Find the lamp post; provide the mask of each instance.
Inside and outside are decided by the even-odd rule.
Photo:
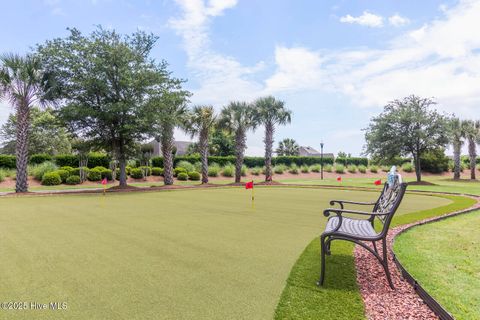
[[[321,180],[323,180],[323,150],[324,144],[322,140],[320,144],[321,150]]]

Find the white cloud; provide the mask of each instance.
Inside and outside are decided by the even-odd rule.
[[[183,44],[188,56],[188,67],[192,70],[195,77],[200,83],[200,88],[194,90],[194,101],[199,101],[203,103],[222,104],[234,99],[252,99],[261,89],[261,85],[251,80],[251,75],[263,67],[262,61],[251,67],[242,66],[235,58],[217,53],[210,48],[209,28],[212,17],[220,16],[228,9],[233,7],[237,4],[237,0],[211,0],[207,2],[200,0],[176,0],[182,10],[182,17],[170,20],[170,25],[183,39]]]
[[[391,25],[397,27],[408,25],[410,22],[410,20],[408,18],[400,16],[399,14],[396,14],[389,17],[388,20]]]
[[[412,94],[438,98],[440,109],[462,115],[480,117],[480,53],[480,40],[476,30],[480,30],[480,1],[464,0],[458,5],[447,10],[444,17],[433,21],[417,29],[408,31],[400,37],[395,38],[382,50],[364,49],[337,51],[323,51],[321,60],[308,69],[308,78],[316,80],[314,90],[335,90],[351,98],[354,105],[366,107],[381,107],[390,100]],[[278,60],[277,72],[265,82],[274,90],[280,90],[279,79],[289,78]],[[289,59],[289,70],[303,70],[305,62],[301,59]],[[303,56],[317,56],[318,52],[305,48],[284,48],[283,51],[301,51]],[[311,88],[310,84],[304,82],[300,88],[296,82],[296,89]]]
[[[349,14],[340,18],[340,22],[345,23],[354,24],[358,24],[363,26],[374,27],[382,27],[384,18],[382,16],[376,15],[367,11],[364,11],[362,15],[356,17],[349,15]]]
[[[312,52],[305,48],[300,47],[292,48],[277,46],[275,52],[275,62],[277,66],[277,70],[273,76],[266,80],[266,91],[287,91],[299,89],[303,89],[317,87],[321,78],[321,59],[318,53]]]

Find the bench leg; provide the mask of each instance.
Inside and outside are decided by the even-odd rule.
[[[325,274],[325,256],[326,252],[325,243],[325,238],[323,235],[320,237],[321,255],[321,269],[320,278],[318,282],[317,283],[318,286],[323,286]]]
[[[375,252],[378,254],[377,245],[376,247],[376,242],[374,241],[372,241],[373,247]]]
[[[391,288],[391,289],[395,289],[393,284],[389,270],[388,264],[388,260],[387,245],[385,237],[382,242],[383,242],[383,260],[382,264],[384,268],[388,282]]]

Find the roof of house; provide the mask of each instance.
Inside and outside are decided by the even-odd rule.
[[[309,146],[300,146],[299,151],[300,154],[305,154],[309,156],[321,156],[321,153],[315,149]],[[333,153],[323,153],[323,157],[327,157],[325,158],[332,157],[333,159],[334,155]]]

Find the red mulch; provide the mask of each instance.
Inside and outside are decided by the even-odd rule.
[[[389,286],[385,274],[382,267],[373,255],[360,246],[356,245],[354,252],[357,275],[357,282],[360,288],[361,294],[364,302],[367,318],[371,320],[402,319],[420,320],[429,319],[439,319],[415,292],[413,288],[407,281],[403,280],[393,260],[393,256],[388,253],[389,267],[395,288],[393,291]],[[387,246],[391,252],[394,237],[408,227],[416,224],[420,224],[438,218],[437,217],[406,225],[400,226],[390,230],[387,240]],[[377,244],[380,255],[382,251],[381,245]],[[474,207],[480,207],[479,201]],[[446,215],[453,215],[457,213],[451,213]]]

